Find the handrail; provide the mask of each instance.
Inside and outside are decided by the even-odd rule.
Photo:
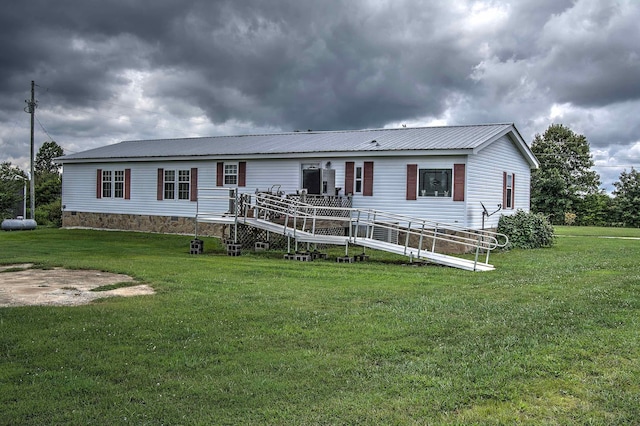
[[[396,245],[405,248],[403,253],[420,256],[421,251],[436,253],[436,241],[444,241],[465,247],[475,252],[474,269],[479,262],[479,254],[482,250],[486,251],[486,264],[488,264],[490,251],[507,245],[509,239],[506,235],[486,230],[475,230],[456,225],[427,220],[406,215],[371,209],[362,209],[351,207],[319,206],[284,197],[282,193],[260,192],[253,194],[241,194],[229,188],[199,188],[199,195],[196,210],[196,223],[198,218],[215,215],[235,216],[236,234],[238,221],[248,222],[248,211],[253,208],[255,219],[274,223],[278,218],[283,220],[282,233],[296,238],[299,232],[305,232],[316,236],[317,222],[324,220],[339,222],[349,222],[349,240],[356,245],[361,237],[357,229],[366,229],[366,238],[374,240],[374,230],[390,230],[403,233],[405,242]],[[200,212],[200,199],[204,200],[227,200],[234,203],[234,210],[223,213]],[[200,196],[200,191],[226,191],[226,195]],[[431,249],[423,247],[424,238],[432,238]],[[418,248],[412,246],[411,237],[418,240]]]
[[[340,216],[325,215],[321,216],[310,214],[309,210],[313,211],[319,209],[329,211],[351,211],[350,219],[352,223],[364,225],[373,225],[380,228],[398,230],[416,235],[420,235],[423,231],[439,239],[467,244],[476,247],[476,240],[479,236],[481,248],[491,250],[504,247],[509,242],[506,235],[486,230],[476,230],[454,225],[417,218],[410,216],[370,209],[363,209],[344,207],[320,207],[294,200],[288,200],[267,194],[256,195],[256,204],[260,198],[264,204],[259,208],[267,208],[269,204],[278,206],[301,217],[313,217],[317,220],[330,220],[339,221],[348,219]],[[453,234],[443,234],[444,231],[458,232],[468,234],[469,238]],[[361,218],[364,212],[366,219]],[[393,222],[393,226],[386,223]],[[420,228],[420,232],[413,231]],[[438,237],[442,234],[447,237]],[[274,211],[279,210],[274,207]]]

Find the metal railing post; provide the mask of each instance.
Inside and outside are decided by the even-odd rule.
[[[237,189],[233,189],[234,197],[233,197],[235,205],[234,204],[235,221],[234,219],[235,224],[234,235],[234,243],[238,244],[238,209],[239,211],[238,204],[239,202],[238,193]]]
[[[424,221],[423,221],[420,233],[418,249],[417,255],[419,259],[420,256],[420,253],[422,248],[423,242],[424,233],[425,225]]]
[[[411,222],[409,220],[407,227],[405,242],[404,251],[405,256],[406,254],[409,243],[411,226]]]
[[[198,227],[199,207],[200,199],[199,188],[198,191],[198,196],[196,201],[196,205],[195,224],[194,239],[197,239],[198,237]]]
[[[435,249],[436,241],[438,233],[438,224],[436,224],[434,229],[432,245],[432,249],[431,252],[434,253],[435,253]]]
[[[478,237],[478,242],[476,247],[476,251],[475,255],[474,264],[473,270],[476,271],[477,267],[478,260],[480,248],[481,238],[481,236]]]

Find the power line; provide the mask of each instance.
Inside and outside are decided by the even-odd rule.
[[[36,120],[41,128],[44,132],[48,136],[51,141],[53,141],[55,140],[49,133],[45,128],[38,118],[36,116]]]

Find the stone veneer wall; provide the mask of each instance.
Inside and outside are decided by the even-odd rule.
[[[103,213],[73,212],[63,211],[62,218],[62,227],[80,227],[102,229],[165,233],[194,235],[195,231],[195,223],[194,218],[171,216],[159,216]],[[218,237],[222,237],[223,224],[216,224],[198,223],[198,235],[203,236]]]

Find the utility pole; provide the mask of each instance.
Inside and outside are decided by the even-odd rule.
[[[30,114],[30,126],[31,130],[30,135],[30,218],[34,220],[35,214],[35,184],[34,161],[35,156],[34,143],[34,128],[35,110],[37,107],[37,102],[35,99],[35,83],[32,79],[31,84],[31,99],[24,101],[28,104],[24,111]]]

